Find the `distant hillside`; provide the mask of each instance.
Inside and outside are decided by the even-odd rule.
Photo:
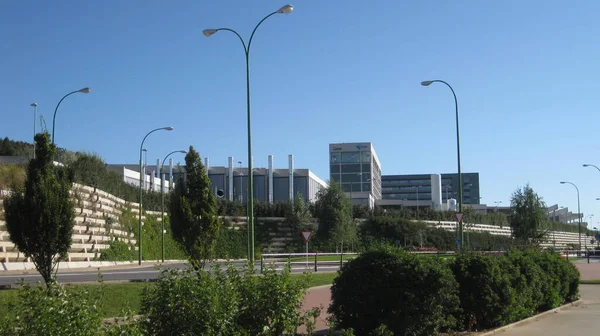
[[[28,142],[18,141],[12,140],[6,137],[0,141],[0,156],[8,156],[27,157],[31,157],[33,152],[33,144]],[[82,153],[70,151],[63,148],[58,148],[58,158],[60,162],[66,163],[70,163],[76,160],[78,156],[82,154]]]

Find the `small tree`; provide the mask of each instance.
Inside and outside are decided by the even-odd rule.
[[[321,190],[318,195],[318,199],[315,205],[315,215],[318,219],[319,225],[316,236],[321,242],[325,242],[334,243],[334,246],[345,244],[356,241],[356,231],[355,224],[352,218],[352,208],[350,200],[344,193],[339,184],[331,182],[329,188]]]
[[[548,220],[546,213],[546,207],[541,197],[537,195],[529,185],[527,185],[521,189],[517,189],[513,194],[511,200],[511,207],[509,217],[509,221],[512,231],[512,236],[521,243],[528,245],[537,245],[543,241],[547,233],[546,229]]]
[[[294,199],[292,203],[287,203],[285,212],[286,216],[286,223],[294,230],[295,230],[307,227],[310,223],[311,218],[311,214],[309,206],[305,201],[301,193],[298,193]]]
[[[185,158],[186,164],[186,174],[185,179],[180,177],[171,198],[169,209],[172,229],[174,238],[178,241],[185,253],[189,256],[192,266],[196,269],[202,269],[207,261],[214,258],[215,246],[221,224],[216,212],[217,206],[215,196],[211,191],[209,178],[199,155],[191,145]]]
[[[47,285],[53,282],[53,274],[58,264],[66,255],[71,244],[75,213],[74,203],[69,195],[73,180],[72,170],[53,165],[53,158],[56,153],[56,147],[50,143],[50,137],[48,133],[40,133],[35,136],[36,146],[36,158],[29,161],[26,181],[24,187],[14,186],[11,193],[5,200],[6,225],[11,240],[26,257],[31,259]]]

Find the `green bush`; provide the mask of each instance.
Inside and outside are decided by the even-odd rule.
[[[131,246],[126,243],[122,241],[111,241],[108,249],[101,250],[100,260],[107,261],[132,261],[137,258],[137,254],[135,250]]]
[[[143,241],[142,246],[142,255],[144,260],[160,260],[162,257],[162,239],[161,234],[162,226],[160,221],[154,216],[146,215],[146,219],[142,228]],[[164,235],[165,247],[165,260],[185,260],[187,257],[173,238],[171,227],[169,223],[169,218],[165,216],[165,222],[164,229],[167,231]],[[138,238],[137,230],[134,230],[134,234],[137,240]]]
[[[512,266],[512,286],[518,294],[517,299],[515,320],[520,320],[531,316],[540,310],[543,305],[545,293],[542,290],[550,280],[548,276],[544,274],[541,268],[530,255],[517,250],[511,250],[505,255]]]
[[[329,312],[333,314],[338,328],[352,328],[357,335],[367,335],[383,324],[396,335],[430,335],[453,328],[456,324],[454,317],[459,309],[458,286],[447,263],[442,259],[431,257],[423,257],[389,248],[388,249],[368,252],[349,262],[343,266],[331,289],[332,301]]]
[[[62,285],[52,282],[48,287],[24,285],[20,290],[18,303],[10,308],[14,313],[13,317],[5,316],[0,326],[0,335],[31,336],[44,335],[51,336],[76,335],[87,336],[100,334],[102,318],[101,320],[99,309],[99,295],[85,290],[71,288],[67,289]]]
[[[453,264],[454,275],[459,285],[463,326],[468,330],[474,328],[478,330],[497,327],[512,322],[517,314],[515,307],[518,305],[517,296],[519,295],[512,286],[511,280],[514,273],[514,268],[506,258],[488,255],[464,254],[457,256]]]
[[[270,269],[260,276],[255,276],[252,269],[237,270],[230,266],[227,271],[222,271],[216,266],[212,272],[200,270],[197,274],[190,270],[180,271],[171,270],[163,272],[155,286],[150,287],[144,294],[142,302],[142,312],[145,316],[142,325],[147,334],[156,335],[258,335],[271,336],[294,333],[304,318],[300,310],[307,282],[292,279],[288,270],[280,273]]]
[[[215,256],[219,259],[241,259],[247,257],[247,229],[233,229],[228,226],[226,222],[223,228],[219,232],[215,248]]]

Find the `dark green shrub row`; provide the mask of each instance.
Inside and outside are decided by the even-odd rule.
[[[332,303],[328,312],[333,314],[338,328],[352,328],[357,335],[368,335],[378,327],[385,326],[395,335],[431,335],[438,332],[479,330],[493,328],[517,321],[577,299],[578,293],[579,273],[573,264],[553,252],[525,251],[512,250],[503,255],[487,255],[471,253],[459,255],[454,260],[406,253],[396,248],[382,247],[364,254],[343,266],[332,287]]]
[[[485,329],[493,328],[520,320],[531,316],[539,312],[554,308],[564,303],[575,300],[578,296],[579,272],[573,264],[552,252],[543,252],[532,250],[523,252],[511,249],[507,254],[500,256],[468,254],[458,256],[453,264],[453,270],[460,287],[461,307],[463,311],[463,328]]]
[[[137,259],[137,253],[133,247],[126,243],[122,241],[112,241],[108,249],[103,249],[100,256],[100,260],[107,261],[132,261]]]

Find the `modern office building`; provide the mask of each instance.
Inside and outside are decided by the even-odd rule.
[[[404,175],[383,175],[381,179],[382,181],[382,199],[388,199],[411,200],[432,200],[432,195],[436,197],[436,190],[432,193],[432,187],[440,190],[442,203],[447,203],[447,199],[454,199],[458,200],[458,188],[459,184],[457,172],[451,174],[426,174]],[[463,173],[463,204],[480,204],[479,179],[479,173]],[[431,176],[440,176],[440,185],[438,186],[435,179]]]
[[[294,169],[294,156],[288,155],[288,169],[274,169],[273,156],[268,156],[268,168],[253,168],[254,200],[271,203],[292,201],[299,193],[306,202],[314,202],[320,190],[329,186],[321,179],[308,169]],[[234,157],[229,157],[227,166],[210,166],[207,157],[204,162],[208,176],[211,181],[211,188],[217,197],[233,201],[247,202],[248,178],[248,168],[234,167]],[[120,172],[125,182],[135,185],[139,185],[139,165],[108,165],[109,169]],[[161,179],[157,173],[161,169],[157,166],[146,168],[146,189],[160,190]],[[176,181],[181,174],[185,174],[185,167],[175,167],[171,165],[162,171],[165,191],[172,181]]]
[[[375,205],[375,201],[382,198],[381,179],[381,165],[374,148],[370,142],[360,142],[358,143],[337,143],[329,145],[330,180],[339,183],[343,189],[355,204],[363,204],[368,205],[372,209]]]

